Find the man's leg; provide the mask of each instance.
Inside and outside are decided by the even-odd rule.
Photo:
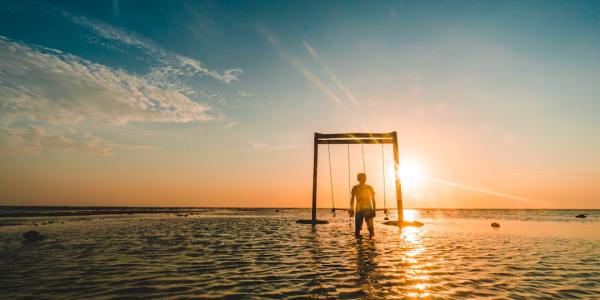
[[[367,223],[367,226],[370,236],[373,236],[374,234],[374,230],[373,219],[372,217],[370,218],[365,218],[365,222]]]
[[[363,219],[364,217],[362,213],[361,212],[357,212],[355,215],[355,235],[358,236],[360,235],[360,232],[362,228]]]

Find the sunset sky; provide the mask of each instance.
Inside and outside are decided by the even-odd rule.
[[[404,207],[453,208],[600,208],[600,1],[120,1],[3,1],[0,7],[0,205],[65,205],[310,207],[313,132],[398,132],[401,163],[405,196]],[[348,207],[347,146],[330,146],[336,207]],[[366,173],[377,194],[380,208],[383,204],[381,146],[365,145]],[[326,146],[320,146],[319,207],[331,207]],[[384,148],[387,177],[387,205],[395,208],[391,148]],[[356,172],[362,171],[361,147],[350,146],[352,185]]]

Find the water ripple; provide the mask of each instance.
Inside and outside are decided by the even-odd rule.
[[[484,227],[480,230],[448,230],[448,220],[429,218],[423,228],[407,228],[403,230],[378,224],[375,238],[355,238],[348,220],[341,218],[312,230],[310,226],[295,223],[296,218],[305,217],[306,211],[300,210],[278,214],[253,211],[195,215],[186,218],[161,215],[90,219],[35,227],[49,237],[45,241],[34,244],[21,244],[19,235],[29,226],[1,227],[0,274],[1,298],[88,298],[143,297],[177,298],[184,296],[207,298],[332,298],[341,299],[438,298],[453,299],[476,298],[600,298],[600,239],[542,235],[538,236],[513,234]]]

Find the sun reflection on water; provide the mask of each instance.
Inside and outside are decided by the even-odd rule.
[[[406,248],[404,251],[399,253],[404,264],[405,282],[405,295],[410,298],[426,298],[430,297],[429,291],[431,276],[429,275],[433,257],[426,255],[427,250],[422,239],[422,229],[415,227],[403,227],[400,232],[401,242],[405,244]],[[404,209],[404,219],[407,221],[413,221],[418,218],[418,211],[411,209]]]
[[[404,227],[403,229],[402,227],[401,237],[405,240],[414,244],[417,244],[419,241],[419,237],[418,235],[419,229],[415,227]]]
[[[413,209],[404,209],[403,212],[404,220],[410,222],[415,221],[417,218],[419,214],[417,210]]]

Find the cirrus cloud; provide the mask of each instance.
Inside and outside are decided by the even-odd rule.
[[[78,123],[86,120],[104,123],[121,124],[133,121],[158,122],[181,122],[204,121],[215,119],[210,114],[208,105],[196,102],[177,90],[161,88],[142,77],[131,74],[121,70],[94,63],[57,50],[26,45],[0,36],[0,63],[1,67],[0,78],[1,82],[0,87],[0,110],[4,123],[17,121],[44,122],[55,124]]]
[[[25,44],[0,36],[0,129],[0,147],[21,148],[24,153],[41,151],[45,147],[54,149],[77,148],[86,147],[102,154],[111,154],[113,149],[138,149],[138,146],[121,145],[95,137],[88,133],[67,137],[64,133],[67,129],[82,124],[124,125],[130,122],[171,122],[178,123],[210,121],[221,117],[211,113],[211,109],[207,104],[196,102],[178,90],[160,87],[142,76],[138,76],[119,69],[113,69],[58,50]]]
[[[73,25],[73,37],[83,49],[94,49],[116,54],[114,59],[99,63],[93,51],[78,51],[78,47],[66,47],[65,51],[41,46],[0,36],[0,154],[29,153],[38,153],[46,149],[55,149],[63,151],[81,151],[110,156],[116,149],[125,150],[150,149],[155,147],[142,145],[122,144],[112,141],[114,134],[106,133],[106,127],[114,133],[118,125],[123,127],[133,122],[189,123],[225,119],[212,99],[215,95],[221,102],[226,102],[216,91],[207,92],[205,88],[211,89],[210,82],[198,81],[199,76],[227,85],[238,80],[243,71],[240,67],[221,70],[210,68],[199,60],[168,50],[152,40],[137,33],[117,27],[102,21],[69,12],[51,4],[24,1],[1,7],[2,14],[14,17],[36,13],[52,24],[63,24],[64,20]]]
[[[166,77],[172,80],[174,76],[180,76],[191,77],[199,75],[208,76],[218,81],[225,83],[229,83],[239,80],[239,76],[244,72],[241,68],[234,68],[225,70],[221,72],[207,67],[201,62],[195,59],[179,54],[170,52],[148,39],[135,33],[124,30],[100,21],[72,14],[66,11],[58,10],[64,17],[74,23],[90,30],[93,34],[91,41],[96,41],[102,39],[112,42],[111,46],[115,48],[118,44],[139,49],[145,53],[149,62],[152,66],[151,78],[153,82],[160,85],[165,83],[161,78]],[[170,80],[168,83],[174,82]]]

